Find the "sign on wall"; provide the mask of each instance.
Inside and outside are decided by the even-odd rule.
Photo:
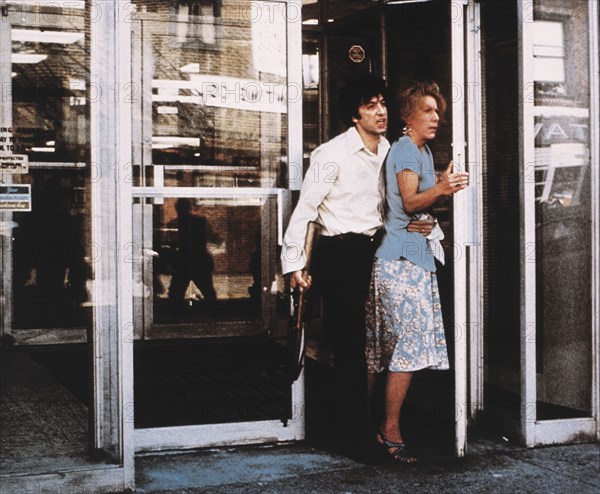
[[[12,155],[0,156],[0,173],[19,174],[23,174],[28,173],[28,155]]]
[[[9,185],[0,185],[0,210],[5,211],[17,211],[22,212],[31,211],[31,188],[30,184],[11,184]]]

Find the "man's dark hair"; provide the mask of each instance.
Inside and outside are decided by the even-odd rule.
[[[387,89],[385,81],[379,77],[371,74],[363,74],[361,75],[352,77],[340,91],[338,100],[341,117],[345,124],[349,126],[353,125],[353,118],[360,118],[358,111],[360,106],[366,104],[375,96],[382,95],[385,99],[387,95]]]

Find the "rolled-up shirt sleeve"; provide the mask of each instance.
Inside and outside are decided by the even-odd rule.
[[[304,178],[298,203],[291,216],[289,224],[283,239],[283,244],[281,256],[282,272],[284,274],[303,269],[306,264],[306,256],[304,247],[308,223],[317,219],[319,214],[318,209],[331,190],[336,179],[336,174],[332,174],[331,160],[329,159],[328,153],[317,148],[311,155],[311,163]]]

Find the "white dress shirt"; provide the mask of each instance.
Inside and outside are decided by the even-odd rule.
[[[352,232],[371,235],[382,225],[380,206],[382,192],[380,171],[390,146],[386,138],[382,136],[375,154],[367,149],[354,125],[346,131],[315,149],[311,155],[310,166],[304,178],[298,203],[292,215],[284,237],[281,257],[283,274],[303,269],[306,262],[304,246],[308,223],[315,220],[323,227],[322,234],[328,236]]]

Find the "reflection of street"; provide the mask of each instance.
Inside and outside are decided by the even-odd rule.
[[[249,274],[236,275],[226,274],[213,274],[213,284],[216,294],[216,300],[249,299],[248,288],[253,282],[253,276]],[[158,274],[158,280],[160,287],[160,292],[155,296],[160,299],[169,299],[169,288],[171,284],[172,275],[168,274]],[[187,288],[185,295],[185,301],[199,301],[203,299],[202,293],[192,280]]]
[[[240,205],[236,202],[234,207],[191,198],[169,198],[160,206],[154,207],[153,247],[147,260],[152,263],[152,286],[148,286],[147,295],[152,297],[154,323],[177,324],[219,318],[229,321],[255,320],[260,316],[264,299],[262,286],[260,216],[262,212],[254,205]]]

